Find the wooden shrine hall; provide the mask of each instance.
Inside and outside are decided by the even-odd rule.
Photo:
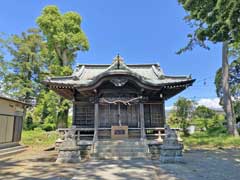
[[[76,126],[79,138],[86,140],[130,138],[149,139],[154,137],[159,130],[163,130],[165,123],[165,108],[164,101],[174,96],[193,84],[195,80],[188,76],[166,76],[158,64],[125,64],[124,60],[118,54],[110,65],[100,64],[92,64],[78,65],[76,69],[71,76],[53,77],[43,81],[50,89],[73,102],[73,126]]]

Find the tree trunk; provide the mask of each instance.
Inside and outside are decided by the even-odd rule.
[[[64,98],[62,97],[60,97],[60,100],[59,105],[60,109],[57,114],[57,128],[67,128],[68,126],[68,120],[69,106],[65,101],[64,103]]]
[[[239,136],[236,126],[236,123],[234,118],[233,109],[232,103],[231,96],[229,88],[229,74],[228,55],[228,44],[227,42],[223,42],[222,51],[222,78],[223,96],[223,105],[226,116],[227,123],[228,133],[234,136]]]

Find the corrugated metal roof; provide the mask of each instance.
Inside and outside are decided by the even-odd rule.
[[[0,99],[2,99],[10,101],[19,103],[24,104],[29,104],[24,102],[23,102],[16,99],[10,97],[0,92]]]

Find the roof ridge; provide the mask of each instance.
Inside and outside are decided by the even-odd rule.
[[[157,66],[161,66],[157,63],[149,63],[135,64],[128,64],[124,63],[128,66],[150,66],[154,65]],[[110,66],[113,64],[77,64],[76,67],[83,66]]]

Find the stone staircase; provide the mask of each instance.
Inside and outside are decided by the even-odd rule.
[[[17,145],[17,146],[10,147],[12,146],[2,149],[0,149],[0,159],[3,158],[7,157],[8,156],[16,154],[22,152],[26,150],[26,146]]]
[[[93,157],[96,159],[107,159],[116,160],[120,159],[124,160],[128,160],[136,158],[146,158],[147,156],[148,149],[146,145],[141,141],[138,139],[130,139],[132,140],[127,139],[125,140],[100,140],[95,143],[94,148]]]

